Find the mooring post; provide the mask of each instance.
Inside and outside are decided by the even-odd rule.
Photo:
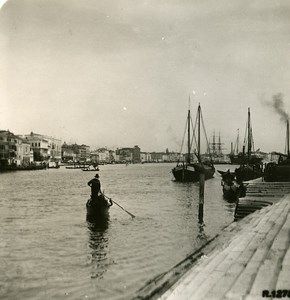
[[[204,192],[205,176],[204,172],[200,172],[199,177],[199,214],[198,216],[199,220],[199,224],[203,224],[203,217],[204,199]]]

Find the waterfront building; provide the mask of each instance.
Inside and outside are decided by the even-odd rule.
[[[114,163],[118,160],[117,159],[116,151],[112,150],[109,150],[110,162],[110,163]]]
[[[79,161],[83,162],[87,162],[90,161],[90,146],[88,146],[83,144],[79,146],[79,156],[77,157]]]
[[[108,149],[104,148],[100,148],[95,151],[98,153],[98,162],[101,163],[109,163],[110,161],[110,151]]]
[[[29,165],[33,160],[33,153],[31,149],[30,144],[24,139],[17,135],[16,135],[8,130],[0,130],[0,166],[4,166],[3,167],[11,165],[19,166],[22,165]]]
[[[70,161],[77,162],[85,162],[90,161],[91,157],[90,151],[90,147],[86,145],[82,144],[83,145],[73,144],[66,144],[66,142],[65,141],[61,148],[61,153],[62,161],[66,162]]]
[[[163,157],[164,159],[163,155],[166,153],[162,152],[151,152],[151,157],[153,162],[163,162]]]
[[[118,157],[118,161],[121,162],[132,162],[133,160],[133,153],[132,148],[120,148],[122,149],[118,149],[116,150],[116,154]]]
[[[126,147],[128,148],[121,148],[116,150],[116,154],[118,157],[117,159],[121,162],[125,162],[140,163],[141,161],[141,150],[137,145],[132,148]]]
[[[149,162],[151,162],[152,158],[151,160],[151,153],[147,152],[140,152],[140,158],[142,163]]]
[[[73,149],[73,145],[69,145],[64,142],[64,143],[61,148],[61,155],[62,161],[67,162],[72,161],[70,162],[75,162],[77,157],[77,152],[76,154],[74,147]],[[77,148],[76,150],[78,151]]]
[[[22,136],[30,143],[30,147],[32,148],[34,157],[34,161],[50,161],[59,162],[61,159],[61,140],[53,137],[41,134],[37,134],[37,133],[32,132],[28,135],[27,135]]]

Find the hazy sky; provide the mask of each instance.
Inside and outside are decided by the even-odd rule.
[[[248,106],[251,110],[255,147],[265,151],[284,151],[286,127],[278,115],[265,101],[271,101],[274,94],[282,93],[286,112],[290,114],[290,2],[274,0],[199,1],[195,0],[148,0],[144,1],[126,0],[57,0],[9,0],[1,7],[0,15],[0,129],[8,129],[17,134],[25,134],[32,131],[61,138],[67,142],[83,143],[92,146],[110,146],[128,147],[139,145],[143,151],[180,150],[188,107],[188,99],[190,94],[192,113],[196,114],[197,104],[201,103],[208,136],[220,132],[226,148],[230,151],[230,142],[235,140],[238,127],[243,138],[245,130]]]

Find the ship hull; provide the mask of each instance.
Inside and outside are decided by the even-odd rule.
[[[212,178],[215,172],[215,171],[214,167],[205,165],[197,164],[193,164],[191,165],[185,165],[177,166],[173,169],[172,170],[173,175],[176,181],[181,182],[195,182],[199,181],[200,174],[203,172],[205,175],[205,180],[208,179]]]

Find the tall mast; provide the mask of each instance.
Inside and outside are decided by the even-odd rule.
[[[219,131],[218,145],[218,154],[221,154],[222,153],[221,142],[221,138],[220,133]]]
[[[250,108],[248,108],[248,159],[250,160],[251,153],[252,143],[251,128],[250,113]]]
[[[201,108],[199,103],[198,110],[198,146],[197,144],[198,148],[198,158],[200,161],[200,122]]]
[[[216,149],[215,134],[215,129],[213,132],[213,142],[212,147],[213,145],[212,149],[212,153],[215,154],[216,154]]]
[[[187,162],[190,163],[190,108],[188,111],[187,126],[188,124],[188,151],[187,158]]]
[[[288,158],[290,156],[289,141],[289,120],[287,120],[287,125],[286,136],[286,140],[287,154]]]
[[[237,154],[239,154],[239,129],[237,129]]]

